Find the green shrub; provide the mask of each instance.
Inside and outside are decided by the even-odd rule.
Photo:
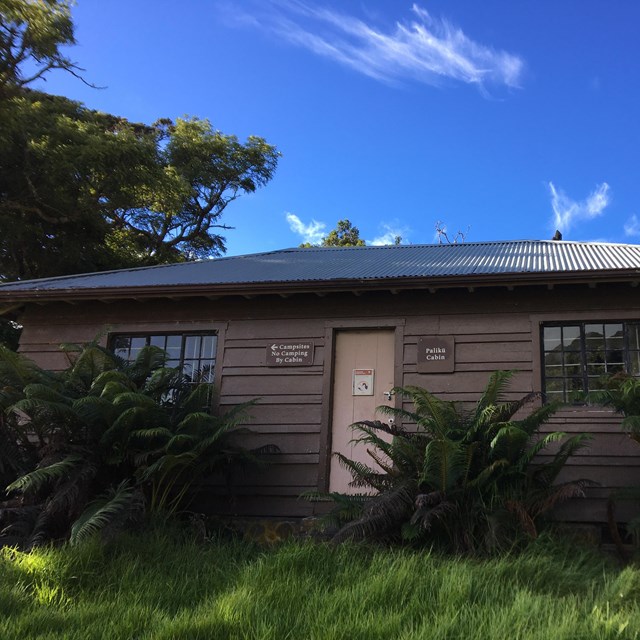
[[[205,477],[214,473],[225,474],[236,465],[255,460],[255,454],[239,445],[235,437],[251,402],[237,407],[221,417],[209,411],[211,388],[205,384],[193,385],[179,370],[165,367],[166,354],[155,347],[145,347],[133,363],[126,362],[94,343],[81,347],[67,347],[70,365],[64,372],[54,374],[43,371],[22,356],[0,347],[1,404],[5,411],[0,425],[2,436],[36,464],[13,480],[6,490],[21,499],[5,504],[0,513],[1,536],[21,539],[29,547],[53,539],[70,539],[73,543],[106,527],[120,526],[146,511],[171,516],[188,505],[191,489]]]
[[[531,410],[530,404],[537,399],[537,394],[530,394],[520,400],[508,402],[502,399],[513,372],[500,371],[493,374],[474,410],[468,411],[455,402],[441,400],[418,386],[395,390],[412,401],[413,411],[380,406],[378,410],[394,417],[393,425],[376,420],[354,423],[355,441],[365,445],[372,460],[372,466],[353,461],[338,453],[341,463],[353,474],[352,486],[364,491],[356,496],[332,494],[336,507],[332,514],[343,525],[335,537],[336,541],[365,538],[427,542],[457,553],[491,552],[536,537],[542,516],[564,499],[583,495],[587,480],[556,483],[558,475],[569,457],[586,444],[589,437],[583,434],[568,437],[562,432],[540,433],[540,427],[556,410],[556,404],[548,404]],[[399,425],[401,421],[416,426],[409,429]],[[543,462],[536,456],[544,451],[547,459]]]
[[[630,439],[640,445],[640,379],[620,372],[607,380],[606,389],[592,394],[591,400],[596,403],[613,408],[623,416],[622,427]],[[622,488],[610,495],[608,508],[610,529],[619,551],[624,558],[626,554],[623,548],[622,541],[618,533],[618,524],[616,520],[616,503],[623,501],[640,504],[640,486]],[[625,525],[636,546],[640,546],[640,514],[631,520]]]

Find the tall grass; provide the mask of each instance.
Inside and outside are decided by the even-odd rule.
[[[151,639],[155,640],[200,639],[385,639],[597,639],[640,637],[640,569],[618,569],[597,556],[541,541],[525,554],[488,560],[441,557],[427,552],[376,549],[350,545],[336,547],[293,543],[267,552],[236,542],[200,544],[153,532],[145,537],[125,537],[105,546],[91,540],[74,548],[42,549],[27,554],[5,549],[0,556],[0,639]]]

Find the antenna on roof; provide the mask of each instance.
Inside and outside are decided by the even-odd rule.
[[[563,237],[561,232],[558,230],[556,230],[554,235],[552,238],[553,241],[561,241]]]

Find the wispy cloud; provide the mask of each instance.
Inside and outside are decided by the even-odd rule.
[[[286,219],[292,232],[301,236],[303,242],[308,242],[314,244],[321,242],[325,234],[326,223],[313,220],[308,224],[303,223],[299,217],[292,213],[286,213]]]
[[[383,223],[381,226],[384,231],[385,232],[371,240],[367,240],[367,244],[374,246],[378,246],[391,245],[396,243],[396,238],[401,237],[401,243],[406,244],[408,241],[408,236],[409,230],[405,227],[401,227],[396,224],[391,224]]]
[[[640,236],[640,221],[635,213],[627,221],[624,225],[624,234],[628,237]]]
[[[610,202],[610,186],[605,182],[597,186],[595,190],[585,199],[581,201],[575,201],[568,196],[562,190],[557,188],[552,182],[549,182],[549,188],[551,196],[551,204],[553,212],[553,227],[564,233],[568,232],[572,225],[576,222],[582,220],[589,220],[597,217],[601,215]]]
[[[512,88],[519,87],[524,65],[520,57],[476,42],[446,19],[433,17],[424,9],[416,4],[411,7],[412,18],[383,28],[350,15],[300,0],[261,0],[251,15],[238,13],[237,8],[231,9],[238,23],[262,28],[282,40],[306,49],[382,82],[391,83],[411,80],[436,86],[444,79],[475,85],[483,91],[490,85],[500,85]]]

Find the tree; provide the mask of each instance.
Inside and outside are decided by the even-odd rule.
[[[359,229],[353,225],[348,219],[339,220],[336,227],[328,235],[323,238],[319,246],[328,247],[346,247],[365,246],[365,241],[360,238]],[[318,246],[307,242],[300,245],[303,248],[308,248]]]
[[[28,90],[3,101],[0,110],[0,278],[8,279],[41,277],[75,272],[157,264],[219,255],[225,251],[224,239],[215,229],[228,228],[218,222],[229,202],[268,183],[276,168],[279,152],[262,138],[252,136],[244,143],[213,129],[207,119],[163,120],[149,126],[130,122],[125,119],[87,109],[81,103]]]
[[[61,45],[74,43],[68,2],[53,0],[0,0],[0,241],[0,280],[33,278],[78,272],[167,263],[219,255],[225,251],[224,239],[216,230],[229,228],[219,220],[227,205],[244,193],[251,193],[272,179],[280,153],[263,139],[252,135],[244,142],[215,130],[207,119],[160,120],[151,125],[134,123],[117,116],[94,111],[78,102],[28,89],[27,85],[53,68],[61,68],[77,75],[78,68],[58,51]]]
[[[76,75],[80,69],[68,58],[61,53],[60,47],[75,44],[73,23],[71,17],[70,4],[69,0],[0,0],[0,98],[42,77],[52,69],[63,69]]]

